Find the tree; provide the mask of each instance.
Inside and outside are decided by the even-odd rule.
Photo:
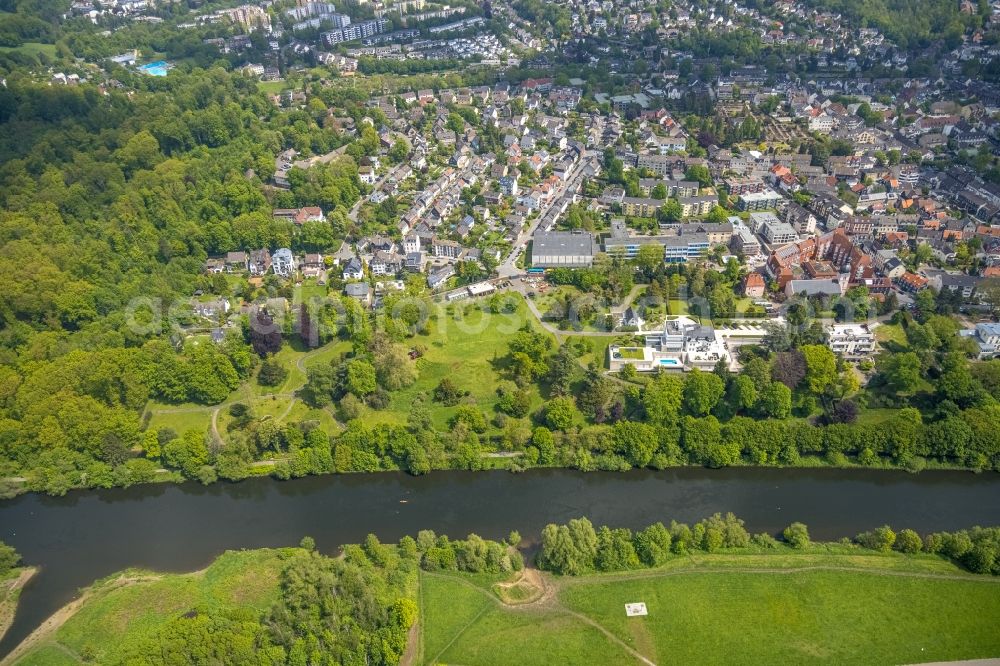
[[[433,391],[433,399],[447,406],[455,406],[468,392],[458,388],[451,379],[446,377],[440,381]]]
[[[530,409],[530,395],[526,391],[509,382],[498,386],[497,391],[499,398],[497,404],[497,409],[505,414],[518,418],[525,417]]]
[[[357,396],[362,398],[374,392],[377,388],[376,371],[374,367],[370,362],[360,359],[353,359],[346,364],[344,390]]]
[[[288,375],[288,370],[278,361],[273,357],[268,357],[262,363],[258,375],[258,383],[264,386],[279,386],[284,382]]]
[[[639,568],[640,562],[633,545],[631,531],[627,529],[610,529],[604,526],[597,533],[597,544],[595,558],[595,567],[600,571],[618,571]]]
[[[666,186],[663,182],[659,182],[651,189],[650,196],[651,198],[659,200],[666,200],[668,197],[668,192]]]
[[[718,403],[725,392],[725,385],[719,377],[711,373],[704,373],[695,367],[686,377],[684,381],[683,396],[685,409],[690,413],[697,416],[707,415]]]
[[[553,395],[569,395],[572,379],[577,371],[577,361],[568,345],[562,344],[556,354],[551,356],[548,363],[549,371],[548,379]]]
[[[876,359],[876,367],[889,392],[900,395],[912,395],[922,384],[921,371],[921,362],[919,356],[913,352],[898,352],[896,353],[883,353]]]
[[[656,567],[665,563],[670,556],[671,534],[660,521],[636,533],[634,539],[636,553],[643,564],[650,567]]]
[[[775,354],[771,370],[771,377],[776,381],[780,382],[790,389],[794,389],[800,385],[806,374],[806,363],[804,355],[798,349],[788,351],[782,351]]]
[[[613,426],[612,437],[614,444],[614,450],[636,467],[643,467],[649,464],[659,444],[657,432],[655,428],[647,424],[627,421],[619,421]]]
[[[763,416],[776,419],[787,419],[791,412],[792,396],[792,392],[784,383],[778,382],[771,382],[761,393],[757,405],[758,410]]]
[[[757,400],[757,390],[752,381],[748,376],[740,375],[732,378],[729,385],[728,392],[728,401],[734,412],[738,412],[748,410],[753,407]]]
[[[20,556],[14,548],[0,541],[0,576],[6,576],[13,567],[17,566],[20,561]]]
[[[669,425],[677,421],[682,403],[684,386],[683,380],[679,377],[665,373],[659,373],[652,381],[648,383],[642,395],[642,400],[647,419],[652,423],[658,425]]]
[[[411,385],[417,380],[417,370],[406,349],[401,345],[384,341],[373,348],[373,364],[379,385],[389,391],[396,391]]]
[[[648,277],[652,276],[658,268],[662,266],[664,262],[664,255],[662,246],[655,244],[640,245],[635,261],[636,266]]]
[[[810,545],[810,541],[807,526],[799,522],[794,522],[784,529],[782,535],[785,541],[789,543],[794,549],[805,549]]]
[[[269,354],[274,354],[280,351],[282,340],[280,328],[266,309],[258,308],[251,313],[249,318],[250,324],[250,338],[253,349],[259,356],[263,357]]]
[[[172,440],[163,447],[163,460],[167,465],[181,470],[187,478],[196,478],[202,466],[206,465],[208,461],[208,451],[205,441],[205,434],[196,430],[192,429],[187,431],[179,438]]]
[[[838,376],[837,369],[837,359],[831,350],[823,345],[803,345],[800,349],[805,360],[806,366],[805,383],[808,390],[815,395],[821,395],[836,382]]]
[[[576,418],[577,410],[572,398],[566,397],[557,397],[550,400],[545,407],[545,420],[547,425],[553,429],[562,430],[566,430],[572,425]]]
[[[546,465],[552,464],[555,460],[555,445],[553,435],[547,428],[539,426],[533,432],[531,438],[531,443],[539,452],[538,460],[539,464]]]
[[[692,462],[712,467],[722,467],[738,463],[740,458],[740,446],[738,442],[729,440],[723,441],[721,434],[721,427],[718,420],[713,416],[699,419],[688,416],[684,418],[682,429],[682,443]]]
[[[863,547],[882,552],[890,552],[896,540],[896,534],[887,524],[868,532],[860,533],[855,540]]]
[[[851,424],[857,421],[860,409],[854,400],[844,400],[838,400],[829,410],[826,415],[827,422],[831,424]]]
[[[331,403],[336,385],[336,372],[330,364],[322,364],[307,368],[307,381],[302,390],[303,399],[309,405],[315,407],[322,407]]]
[[[708,168],[702,165],[691,165],[685,172],[685,180],[697,181],[701,187],[705,187],[711,185],[712,183],[711,175]]]
[[[910,554],[920,552],[923,547],[923,541],[919,535],[913,529],[903,529],[897,535],[895,543],[895,548],[901,552]]]

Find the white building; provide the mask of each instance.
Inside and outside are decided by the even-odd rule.
[[[285,277],[289,277],[293,272],[295,268],[295,264],[293,255],[290,249],[286,248],[280,248],[273,253],[272,258],[272,269],[275,275]]]
[[[723,360],[728,366],[732,361],[725,341],[712,326],[704,326],[686,316],[666,320],[662,333],[647,335],[645,345],[641,347],[630,347],[615,345],[609,347],[609,364],[612,371],[619,370],[626,365],[633,365],[637,371],[672,370],[689,370],[696,368],[706,371],[712,371],[719,360]]]
[[[846,359],[857,359],[872,355],[875,350],[875,336],[868,324],[833,324],[828,331],[829,336],[828,345],[832,351]]]

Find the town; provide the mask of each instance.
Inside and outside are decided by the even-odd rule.
[[[1000,251],[1000,0],[0,0],[0,663],[414,665],[968,663],[1000,657]]]

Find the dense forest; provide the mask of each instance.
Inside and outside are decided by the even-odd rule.
[[[948,0],[805,0],[807,4],[819,9],[843,14],[856,26],[877,28],[902,48],[922,48],[937,40],[943,40],[953,49],[960,41],[967,28],[977,28],[983,26],[983,20],[990,15],[990,4],[984,0],[979,1],[976,14],[961,14],[960,3]]]
[[[142,406],[151,398],[212,404],[223,400],[255,366],[247,336],[233,335],[222,345],[178,353],[172,328],[162,322],[186,303],[195,291],[229,295],[228,283],[201,275],[207,255],[265,247],[309,247],[308,230],[271,217],[271,206],[320,205],[336,219],[356,201],[361,191],[355,158],[376,149],[378,141],[370,127],[336,160],[303,173],[293,169],[291,190],[265,196],[262,184],[274,171],[274,155],[291,146],[305,155],[325,153],[344,144],[344,137],[318,123],[325,114],[281,113],[247,80],[219,69],[166,78],[138,77],[134,94],[94,86],[50,87],[12,76],[0,93],[0,280],[5,284],[0,299],[0,474],[7,476],[35,467],[89,470],[90,476],[103,477],[126,462],[126,452],[139,444]],[[254,288],[244,281],[234,288],[245,300],[275,295],[275,284]],[[132,473],[147,476],[140,460]]]

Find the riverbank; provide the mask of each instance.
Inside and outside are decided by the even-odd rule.
[[[455,574],[421,574],[422,628],[420,664],[441,662],[485,666],[507,664],[515,654],[519,664],[579,663],[692,664],[731,661],[737,654],[739,663],[919,663],[1000,656],[1000,637],[994,630],[1000,618],[1000,578],[972,575],[935,556],[863,553],[835,544],[819,544],[804,553],[780,546],[771,553],[694,554],[677,558],[657,569],[576,577],[541,576],[550,591],[538,602],[506,604],[489,578]],[[626,617],[625,604],[645,603],[647,616]]]
[[[799,551],[780,543],[774,547],[678,555],[656,569],[561,578],[532,568],[512,574],[475,574],[421,571],[416,590],[418,623],[410,633],[404,659],[406,664],[461,663],[471,666],[566,663],[700,664],[739,656],[744,663],[910,663],[1000,656],[1000,636],[993,630],[1000,619],[1000,578],[971,574],[934,555],[872,552],[837,543],[819,543]],[[220,610],[248,613],[245,620],[262,619],[281,593],[278,583],[281,569],[298,548],[227,552],[203,570],[180,574],[127,571],[98,581],[48,619],[0,663],[5,666],[88,661],[107,664],[159,634],[174,620]],[[647,616],[625,617],[626,603],[645,603]]]
[[[278,572],[291,549],[280,550],[263,550],[225,553],[205,569],[185,574],[169,574],[137,570],[128,570],[98,581],[84,589],[79,596],[49,617],[1,661],[0,665],[61,663],[66,660],[108,663],[119,657],[122,645],[139,642],[161,628],[171,619],[196,608],[243,608],[264,611],[278,596]]]
[[[0,581],[0,641],[2,639],[13,622],[19,598],[22,590],[38,571],[38,567],[22,567],[11,570],[5,578]]]
[[[902,472],[819,468],[727,468],[715,470],[687,467],[662,471],[638,470],[627,473],[584,473],[560,469],[537,469],[514,475],[506,472],[439,472],[426,476],[398,474],[358,474],[309,477],[283,482],[261,477],[236,484],[155,484],[122,489],[79,491],[57,499],[33,493],[0,503],[0,538],[17,549],[25,561],[42,568],[23,595],[16,619],[0,647],[0,655],[7,652],[94,581],[130,568],[159,571],[189,571],[204,568],[226,550],[286,546],[311,535],[322,552],[334,553],[340,544],[361,542],[369,531],[388,543],[423,527],[441,534],[464,535],[474,532],[486,538],[502,538],[515,528],[524,535],[539,535],[547,523],[563,523],[583,515],[599,523],[639,529],[661,520],[697,521],[716,512],[732,511],[745,520],[749,531],[777,534],[796,518],[807,524],[814,540],[832,540],[887,524],[926,533],[1000,523],[1000,485],[993,476],[931,470],[917,475]]]
[[[898,473],[903,472],[917,476],[923,472],[958,472],[987,476],[999,474],[1000,470],[976,469],[927,459],[920,469],[892,464],[870,465],[855,463],[849,460],[832,461],[818,456],[802,456],[796,465],[761,465],[746,461],[726,466],[727,469],[772,469],[779,470],[814,469]],[[525,454],[521,451],[482,452],[483,466],[472,473],[506,471],[518,475],[528,470],[580,472],[586,474],[598,474],[610,472],[622,473],[621,470],[585,469],[570,466],[548,465],[535,465],[529,468],[519,467],[518,462]],[[251,474],[240,480],[219,479],[203,485],[230,485],[265,477],[284,482],[290,479],[277,472],[278,465],[288,461],[283,458],[272,458],[251,463]],[[123,490],[134,487],[188,484],[193,483],[179,473],[160,468],[155,478],[146,483],[138,483],[116,489]],[[390,469],[318,473],[293,478],[355,477],[373,474],[382,475],[410,474],[404,468]],[[8,494],[0,494],[0,501],[11,499],[27,494],[47,495],[43,492],[29,490],[26,485],[28,480],[23,477],[0,479],[0,483],[7,483]],[[654,471],[691,470],[710,470],[714,468],[694,464],[668,465],[662,469],[634,468],[623,473],[640,473]],[[437,468],[419,476],[432,476],[436,474],[472,471],[450,468]],[[109,490],[116,488],[96,488],[83,486],[69,489],[66,494],[92,491]]]

